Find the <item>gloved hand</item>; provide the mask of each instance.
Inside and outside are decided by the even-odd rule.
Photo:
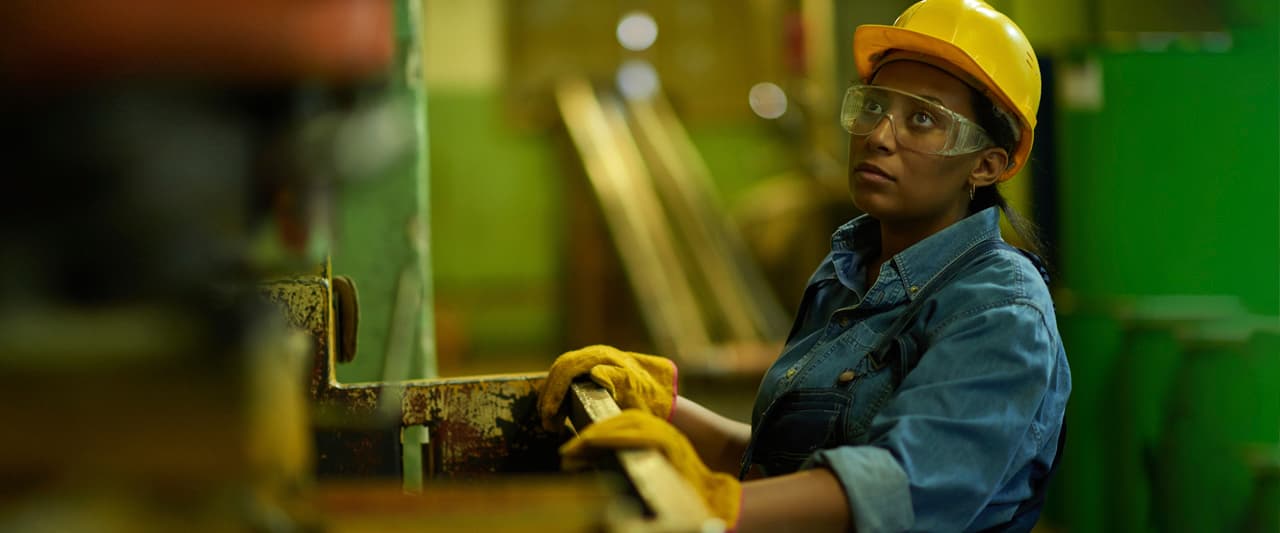
[[[623,351],[605,345],[594,345],[562,354],[553,364],[539,396],[539,410],[544,428],[550,431],[558,431],[563,423],[560,407],[571,383],[576,377],[586,374],[595,382],[609,391],[621,409],[637,408],[643,410],[665,420],[669,418],[673,409],[677,390],[677,371],[674,362],[666,358]]]
[[[678,472],[686,479],[702,498],[711,514],[724,521],[730,531],[735,529],[740,510],[742,488],[739,481],[728,474],[710,471],[700,459],[689,440],[677,429],[669,423],[643,411],[628,409],[617,415],[594,423],[560,448],[563,468],[571,470],[582,468],[590,464],[593,454],[624,448],[654,448],[664,454]]]

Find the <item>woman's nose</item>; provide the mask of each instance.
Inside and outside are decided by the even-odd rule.
[[[876,124],[866,137],[866,144],[869,148],[887,153],[892,153],[896,148],[896,132],[891,115],[885,115]]]

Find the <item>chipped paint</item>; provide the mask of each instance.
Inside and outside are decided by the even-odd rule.
[[[546,373],[500,375],[393,382],[343,384],[337,381],[335,360],[332,353],[333,325],[330,284],[324,275],[277,280],[261,285],[263,296],[280,306],[290,324],[308,333],[313,341],[315,363],[312,370],[311,390],[316,428],[334,435],[357,435],[343,429],[399,433],[401,427],[424,425],[429,431],[430,475],[452,477],[506,472],[553,471],[558,470],[557,448],[563,438],[543,432],[536,412],[537,394]],[[344,458],[371,463],[386,463],[386,449],[350,444]],[[363,471],[357,464],[343,470]]]
[[[308,334],[313,343],[314,363],[311,370],[310,391],[313,398],[335,378],[330,370],[331,363],[329,326],[331,319],[331,308],[329,303],[330,289],[327,279],[322,276],[307,276],[297,278],[271,281],[260,285],[259,290],[268,301],[277,305],[284,313],[285,318],[289,325]]]
[[[417,425],[426,426],[429,437],[423,464],[430,478],[465,478],[522,472],[554,472],[559,470],[558,448],[564,436],[543,431],[537,411],[537,395],[545,380],[545,373],[517,374],[380,383],[343,384],[337,381],[335,357],[331,348],[334,340],[332,294],[326,268],[321,275],[269,282],[260,288],[266,298],[280,306],[290,324],[310,334],[314,348],[311,389],[319,471],[322,476],[363,477],[401,475],[402,428]],[[618,458],[649,508],[655,513],[654,530],[697,531],[707,513],[685,481],[656,451],[622,451]],[[576,411],[586,413],[580,393],[575,391]],[[604,400],[616,410],[616,406],[606,392]]]
[[[321,390],[316,405],[331,413],[339,413],[349,421],[378,419],[397,426],[423,425],[430,431],[431,475],[453,477],[505,472],[539,472],[554,471],[559,467],[556,449],[564,438],[543,431],[537,413],[537,393],[545,377],[544,373],[525,374],[454,379],[418,380],[390,384],[366,383],[329,387]],[[395,397],[399,397],[399,424],[381,418]]]

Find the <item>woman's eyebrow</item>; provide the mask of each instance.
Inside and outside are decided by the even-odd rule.
[[[918,94],[917,96],[924,99],[931,101],[945,107],[945,105],[942,100],[936,97],[922,94]]]

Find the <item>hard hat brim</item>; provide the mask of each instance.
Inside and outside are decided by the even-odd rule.
[[[974,88],[991,97],[1020,121],[1021,136],[1014,154],[1009,154],[1015,163],[1001,176],[1000,181],[1007,180],[1017,173],[1026,162],[1034,140],[1034,117],[1022,117],[1018,107],[1000,87],[978,64],[968,53],[953,44],[929,35],[900,27],[883,25],[860,25],[854,30],[853,49],[856,68],[863,81],[869,83],[875,68],[887,51],[900,50],[918,53],[937,58],[968,76],[971,79],[960,78],[967,83],[975,82],[982,85]]]

